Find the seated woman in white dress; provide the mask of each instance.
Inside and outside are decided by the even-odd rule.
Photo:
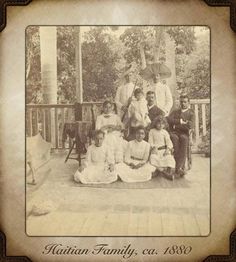
[[[160,116],[156,117],[153,123],[154,128],[150,130],[148,142],[150,143],[151,147],[150,164],[156,167],[157,173],[160,172],[164,175],[165,178],[170,179],[174,179],[174,175],[175,161],[173,156],[171,153],[173,150],[173,145],[168,132],[164,129],[165,123],[163,116]]]
[[[104,132],[100,130],[95,132],[95,140],[94,144],[90,145],[87,150],[86,159],[82,166],[77,170],[74,176],[74,180],[77,182],[80,182],[84,184],[108,184],[113,182],[117,180],[117,174],[115,173],[114,162],[114,155],[112,151],[104,144]]]
[[[152,177],[152,172],[155,171],[155,167],[148,162],[149,158],[150,150],[150,144],[144,140],[145,136],[145,129],[142,125],[136,128],[135,139],[129,142],[125,154],[124,163],[120,163],[116,165],[117,173],[123,182],[142,182],[150,180]]]
[[[103,104],[103,113],[97,117],[96,122],[96,130],[100,130],[104,131],[105,135],[104,143],[113,150],[115,157],[115,162],[118,163],[123,162],[123,154],[127,143],[128,142],[123,139],[123,135],[122,128],[123,130],[123,125],[119,116],[118,115],[113,113],[112,103],[109,101],[105,101]]]

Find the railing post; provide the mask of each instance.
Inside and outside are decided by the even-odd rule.
[[[48,110],[47,108],[46,115],[46,120],[45,118],[46,122],[46,141],[51,142],[52,144],[51,137],[52,130],[51,127],[51,112],[50,107]]]
[[[45,110],[43,109],[41,110],[42,118],[42,135],[45,140],[46,140],[46,132],[45,117]]]
[[[196,104],[194,105],[195,119],[195,135],[196,141],[195,141],[197,145],[199,142],[199,136],[200,138],[199,133],[199,115],[198,108],[198,104]]]
[[[32,126],[32,109],[29,109],[29,115],[28,113],[29,119],[29,123],[28,121],[29,129],[29,136],[32,136],[32,132],[33,134],[32,129],[33,129]]]
[[[35,112],[35,116],[36,130],[36,134],[39,133],[39,120],[38,113],[38,109],[34,110],[37,112]]]
[[[203,136],[207,135],[206,134],[206,105],[204,104],[202,104],[202,117],[203,131]]]
[[[65,112],[63,107],[61,110],[61,114],[62,120],[61,118],[62,122],[61,121],[62,124],[62,131],[61,136],[63,134],[65,119]],[[62,147],[64,150],[65,147],[65,143],[62,142]]]
[[[58,112],[56,107],[54,113],[55,127],[55,139],[56,149],[58,149],[58,130],[59,132],[58,127]]]
[[[75,106],[75,121],[82,121],[82,104],[81,103],[77,103],[76,101]]]

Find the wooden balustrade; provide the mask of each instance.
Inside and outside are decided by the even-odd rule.
[[[64,123],[74,121],[74,105],[70,104],[59,104],[53,105],[37,104],[27,104],[26,107],[26,135],[31,136],[36,135],[39,131],[43,138],[47,141],[52,143],[52,147],[56,149],[61,149],[66,148],[62,140],[63,131]],[[210,127],[210,99],[194,99],[190,101],[191,107],[194,111],[195,119],[193,136],[194,144],[196,145],[200,143],[203,137],[207,135],[207,131]],[[94,106],[95,115],[99,114],[101,110],[102,103],[97,102],[95,103],[86,102],[82,104],[82,119],[86,121],[92,121],[92,114],[91,107]],[[69,140],[69,144],[66,146],[70,146],[72,141]]]
[[[202,138],[203,137],[207,135],[207,130],[210,130],[210,99],[192,99],[191,101],[190,99],[191,107],[194,111],[194,121],[195,119],[194,128],[194,133],[193,131],[194,139],[194,144],[197,145],[201,142]]]
[[[74,120],[74,105],[63,104],[57,105],[44,105],[41,104],[37,105],[26,105],[26,136],[32,136],[38,134],[36,133],[41,133],[42,137],[47,141],[52,143],[52,147],[57,149],[64,148],[64,143],[62,142],[62,138],[64,123]],[[71,144],[71,141],[68,142]],[[54,132],[52,132],[53,130],[54,128]]]

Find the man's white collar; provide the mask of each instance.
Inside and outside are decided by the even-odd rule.
[[[156,105],[154,104],[150,106],[148,104],[148,109],[150,109]]]
[[[189,107],[185,109],[181,109],[181,112],[185,112],[191,108]]]

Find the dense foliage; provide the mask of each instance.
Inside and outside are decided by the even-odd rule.
[[[210,97],[210,61],[209,38],[209,34],[204,34],[204,31],[203,34],[199,36],[195,41],[195,46],[196,46],[190,54],[185,53],[176,55],[176,65],[177,83],[179,88],[182,89],[187,93],[193,98],[197,98],[201,99]]]
[[[58,103],[75,103],[75,88],[76,82],[75,59],[75,36],[74,27],[62,26],[57,28],[57,70],[58,80],[57,78],[58,84]]]
[[[197,34],[194,27],[181,26],[171,27],[150,27],[140,26],[128,27],[121,29],[121,27],[100,27],[91,27],[84,32],[82,46],[82,63],[83,89],[84,101],[94,101],[103,100],[108,97],[114,97],[115,91],[117,87],[120,83],[122,72],[125,66],[132,63],[137,74],[141,68],[142,60],[140,54],[141,47],[143,48],[147,64],[153,62],[158,57],[164,56],[168,51],[166,48],[165,35],[169,35],[174,42],[175,46],[175,62],[177,89],[181,92],[188,92],[191,98],[209,98],[210,94],[210,66],[209,35],[206,28]],[[75,103],[75,98],[76,74],[75,67],[75,35],[77,32],[73,26],[62,26],[57,28],[57,52],[58,98],[57,96],[58,103]],[[42,103],[42,97],[40,55],[40,44],[39,27],[36,26],[32,27],[28,27],[26,37],[26,69],[27,103]]]
[[[27,28],[26,33],[26,84],[27,92],[26,99],[26,103],[39,103],[42,101],[41,82],[41,75],[40,52],[40,48],[39,27],[37,26],[31,26]]]
[[[82,72],[83,79],[84,101],[95,101],[102,100],[105,98],[114,97],[116,91],[114,85],[118,77],[119,69],[117,64],[121,58],[116,43],[115,39],[107,32],[108,28],[98,27],[93,27],[90,31],[86,33],[84,37],[84,41],[82,45],[82,62],[83,74]]]

